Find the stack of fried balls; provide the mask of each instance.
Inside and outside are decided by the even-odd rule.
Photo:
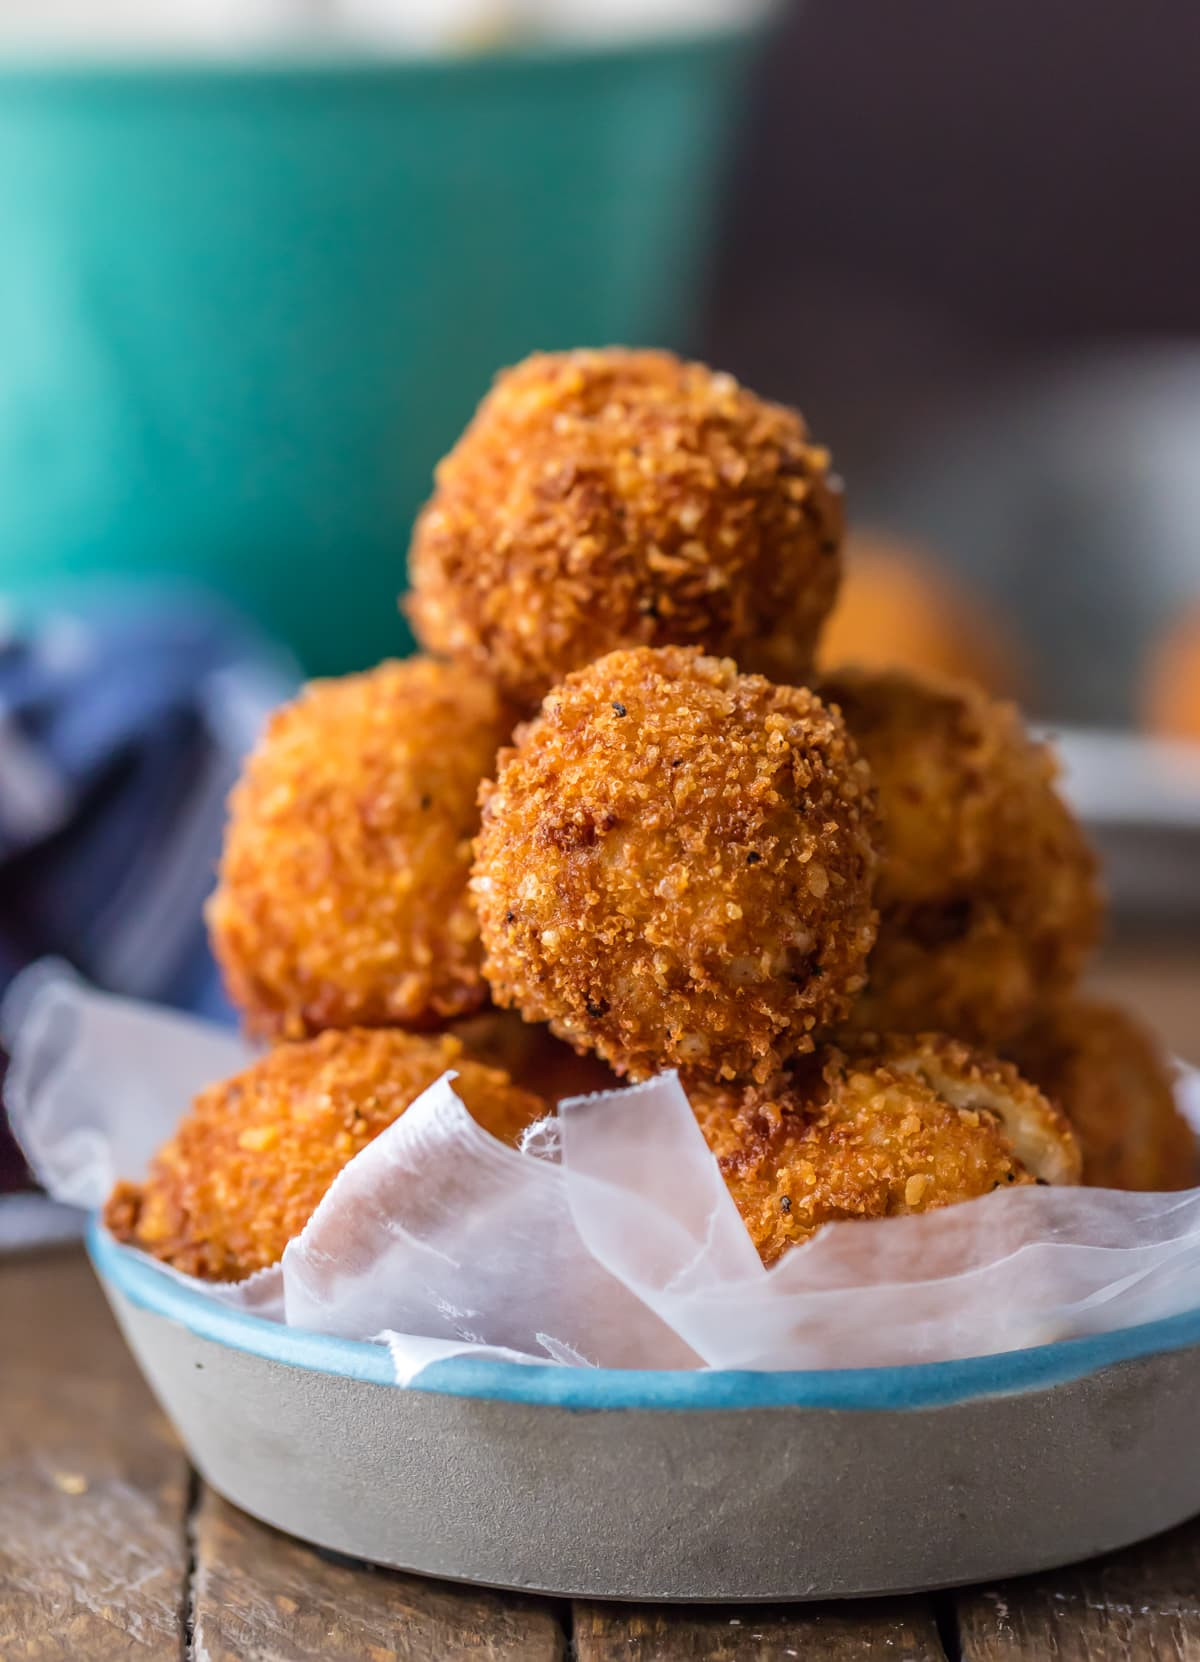
[[[342,1167],[450,1066],[467,1109],[489,1130],[513,1143],[563,1097],[676,1068],[746,1226],[768,1265],[828,1221],[917,1213],[1031,1183],[1162,1189],[1194,1182],[1192,1146],[1161,1054],[1135,1021],[1076,994],[1102,915],[1092,855],[1055,786],[1054,757],[1026,735],[1016,711],[970,683],[852,665],[813,672],[823,625],[837,597],[843,539],[842,486],[800,417],[701,365],[662,352],[610,350],[535,356],[500,376],[438,475],[414,534],[406,610],[425,654],[309,687],[274,719],[233,794],[220,879],[208,912],[213,943],[248,1031],[272,1047],[240,1076],[203,1093],[142,1184],[119,1186],[106,1214],[113,1233],[200,1277],[235,1280],[276,1261]]]

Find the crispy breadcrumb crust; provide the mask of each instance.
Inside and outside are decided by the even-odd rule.
[[[1078,824],[1054,789],[1057,766],[1050,750],[1027,737],[1015,706],[994,701],[971,684],[916,673],[844,670],[822,677],[819,690],[840,710],[872,772],[881,820],[882,856],[876,892],[881,918],[866,991],[852,1017],[855,1027],[902,1031],[939,1030],[986,1044],[1001,1043],[1028,1026],[1042,1000],[1074,985],[1098,936],[1102,913],[1094,859]]]
[[[1090,1186],[1118,1189],[1156,1191],[1188,1188],[1200,1181],[1195,1135],[1177,1107],[1171,1068],[1152,1034],[1127,1011],[1105,1002],[1074,998],[1063,1000],[1043,1012],[1035,1027],[1008,1048],[1014,1061],[1066,1114],[1078,1135],[1083,1155],[1083,1180]]]
[[[277,1047],[238,1075],[201,1092],[171,1141],[156,1154],[145,1183],[118,1183],[105,1209],[105,1223],[117,1239],[138,1247],[186,1273],[211,1280],[239,1280],[278,1261],[288,1240],[298,1234],[341,1169],[448,1069],[458,1070],[454,1087],[475,1119],[495,1136],[510,1143],[549,1109],[542,1099],[513,1085],[504,1073],[470,1060],[453,1036],[418,1036],[395,1031],[352,1029]]]
[[[499,376],[459,443],[437,468],[435,493],[417,523],[410,559],[411,592],[404,606],[422,644],[486,671],[528,711],[563,675],[622,645],[694,644],[783,682],[806,678],[818,633],[837,593],[843,525],[841,493],[825,449],[812,443],[800,415],[745,391],[732,377],[663,352],[610,349],[533,356]]]
[[[1010,1066],[944,1037],[926,1034],[915,1037],[864,1037],[859,1051],[824,1048],[799,1061],[771,1085],[719,1086],[688,1076],[684,1081],[700,1125],[762,1259],[768,1266],[827,1222],[924,1212],[974,1198],[1004,1185],[1078,1182],[1080,1153],[1066,1118]]]
[[[426,1029],[479,1007],[486,998],[475,917],[466,895],[472,839],[478,826],[477,791],[511,729],[512,719],[487,681],[420,656],[340,679],[314,682],[276,714],[233,793],[219,884],[207,912],[212,943],[233,1000],[251,1031],[264,1037],[300,1037],[326,1028],[393,1024]]]
[[[679,1064],[722,1077],[768,1077],[786,1057],[812,1047],[812,1032],[843,1017],[861,984],[864,961],[873,939],[874,818],[869,779],[840,720],[810,692],[738,674],[734,663],[675,647],[617,652],[568,678],[500,759],[497,780],[483,788],[484,811],[472,881],[493,997],[634,1079]]]
[[[491,1067],[502,1069],[519,1085],[537,1093],[555,1107],[564,1098],[620,1088],[622,1082],[598,1056],[579,1052],[553,1035],[545,1024],[525,1022],[518,1012],[491,1007],[455,1025],[453,1033],[461,1041],[468,1056]]]

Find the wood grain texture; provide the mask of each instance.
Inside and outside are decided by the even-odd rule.
[[[1065,1569],[992,1588],[967,1591],[957,1596],[957,1622],[963,1662],[1043,1662],[1050,1657],[1059,1662],[1200,1662],[1200,1519],[1155,1540],[1073,1569]]]
[[[46,1375],[65,1373],[75,1377],[113,1380],[136,1389],[141,1379],[81,1246],[72,1244],[23,1253],[0,1255],[0,1373],[17,1364]],[[151,1400],[143,1390],[141,1403]]]
[[[860,1662],[885,1657],[891,1662],[945,1662],[931,1607],[921,1599],[839,1606],[679,1608],[577,1604],[574,1613],[574,1645],[578,1662],[733,1662]]]
[[[0,1260],[0,1639],[0,1659],[88,1662],[179,1657],[187,1563],[184,1526],[188,1478],[186,1462],[123,1345],[81,1251],[74,1249]]]
[[[561,1662],[566,1653],[565,1633],[551,1604],[339,1562],[250,1519],[206,1489],[193,1518],[194,1568],[192,1607],[192,1653],[206,1662],[309,1662],[336,1657],[365,1662],[530,1662]]]

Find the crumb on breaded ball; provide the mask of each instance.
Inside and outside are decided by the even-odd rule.
[[[511,1143],[548,1109],[542,1099],[513,1085],[504,1073],[469,1060],[454,1037],[413,1035],[396,1030],[354,1029],[326,1032],[311,1040],[281,1045],[233,1078],[202,1091],[170,1142],[156,1154],[144,1183],[118,1183],[106,1207],[105,1223],[117,1239],[140,1248],[188,1274],[211,1280],[239,1280],[278,1261],[288,1241],[299,1233],[342,1168],[450,1068],[458,1072],[453,1087],[475,1119],[497,1138]]]
[[[1073,986],[1099,933],[1101,906],[1092,853],[1078,824],[1055,790],[1056,763],[1050,750],[1027,737],[1015,706],[999,703],[968,683],[905,672],[843,670],[821,678],[821,695],[838,707],[870,768],[878,799],[882,855],[876,891],[880,915],[878,938],[868,968],[868,987],[852,1015],[853,1026],[881,1031],[942,1031],[984,1044],[1000,1043],[1029,1025],[1041,1000]]]
[[[718,1086],[688,1078],[684,1081],[699,1123],[763,1261],[768,1265],[829,1222],[925,1212],[978,1197],[1002,1186],[1033,1183],[1072,1184],[1079,1181],[1079,1149],[1065,1117],[1010,1066],[936,1034],[913,1037],[864,1038],[861,1050],[823,1049],[801,1060],[769,1086]]]
[[[918,549],[880,533],[856,533],[848,539],[844,556],[844,572],[837,600],[821,636],[817,661],[824,671],[848,665],[867,670],[902,669],[940,673],[974,681],[994,695],[1012,696],[1020,690],[1024,680],[1021,651],[1002,620],[982,606],[978,597]]]
[[[1083,1152],[1083,1182],[1094,1187],[1148,1191],[1162,1191],[1192,1187],[1200,1180],[1195,1136],[1176,1103],[1171,1068],[1152,1034],[1128,1012],[1106,1002],[1075,998],[1062,1000],[1042,1013],[1034,1027],[1008,1048],[1015,1063],[1062,1109],[1074,1127]]]
[[[843,524],[841,498],[826,449],[812,443],[800,415],[754,396],[730,376],[664,352],[611,349],[535,355],[499,376],[463,436],[437,469],[435,493],[417,523],[410,559],[411,592],[404,606],[421,644],[486,671],[527,711],[564,675],[621,646],[687,644],[736,658],[742,668],[793,683],[807,676],[818,632],[837,592]]]
[[[269,1038],[297,1038],[331,1027],[395,1025],[426,1029],[478,1008],[486,999],[477,926],[466,892],[473,837],[478,827],[477,793],[513,723],[489,683],[452,666],[419,657],[381,665],[370,672],[312,683],[274,716],[233,793],[218,886],[207,908],[210,936],[230,993],[250,1032]]]
[[[814,1030],[841,1019],[860,986],[873,936],[874,818],[869,779],[840,720],[809,690],[777,686],[691,648],[618,651],[566,679],[500,760],[496,782],[487,785],[471,889],[478,907],[492,997],[635,1079],[678,1064],[723,1077],[768,1077],[786,1057],[812,1047]]]

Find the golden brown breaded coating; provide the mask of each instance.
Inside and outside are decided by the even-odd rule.
[[[435,493],[417,523],[410,560],[411,593],[405,607],[422,644],[486,671],[529,711],[557,680],[617,647],[677,643],[735,656],[743,668],[789,682],[806,678],[818,632],[837,592],[842,524],[840,485],[831,477],[828,451],[812,443],[798,414],[760,399],[727,376],[661,351],[608,350],[532,356],[499,377],[458,444],[437,468]]]
[[[1084,1182],[1095,1187],[1150,1191],[1188,1188],[1200,1181],[1195,1137],[1176,1104],[1171,1070],[1152,1034],[1126,1011],[1107,1003],[1077,998],[1062,1000],[1042,1013],[1035,1027],[1009,1048],[1014,1061],[1068,1116],[1082,1145]]]
[[[880,534],[856,534],[847,539],[843,577],[836,604],[821,635],[817,661],[823,670],[835,671],[845,664],[869,670],[902,669],[945,674],[973,681],[993,694],[1011,696],[1019,692],[1024,680],[1021,651],[1002,621],[982,608],[977,597],[919,550]]]
[[[769,1266],[790,1246],[809,1239],[824,1222],[924,1212],[981,1196],[1002,1185],[1078,1182],[1080,1161],[1077,1143],[1063,1115],[1011,1067],[937,1034],[912,1038],[864,1038],[863,1048],[852,1053],[829,1047],[799,1061],[774,1084],[734,1087],[684,1080],[699,1122],[763,1261]]]
[[[219,884],[207,911],[212,941],[230,992],[251,1031],[267,1037],[298,1037],[331,1027],[398,1025],[424,1029],[478,1008],[485,1000],[477,926],[466,892],[473,837],[478,826],[477,791],[511,729],[511,720],[489,683],[454,667],[420,657],[384,664],[367,673],[313,683],[275,715],[233,794]]]
[[[504,1073],[467,1059],[459,1041],[450,1036],[417,1036],[394,1030],[350,1029],[280,1046],[231,1079],[202,1091],[171,1141],[156,1155],[144,1184],[119,1183],[105,1208],[105,1223],[117,1239],[137,1246],[184,1272],[210,1280],[239,1280],[278,1261],[287,1242],[300,1232],[337,1174],[356,1154],[398,1118],[424,1090],[449,1069],[458,1070],[454,1088],[475,1119],[496,1137],[511,1143],[548,1109],[541,1099],[514,1086]]]
[[[622,1082],[600,1058],[589,1053],[578,1053],[569,1045],[554,1036],[545,1024],[525,1022],[517,1011],[489,1008],[457,1024],[453,1030],[468,1056],[487,1065],[502,1069],[519,1085],[538,1094],[555,1107],[562,1099],[620,1088]]]
[[[812,1047],[812,1029],[840,1019],[858,990],[873,935],[874,818],[868,777],[840,721],[808,690],[776,686],[692,649],[674,647],[616,652],[568,678],[500,760],[497,781],[487,787],[472,883],[494,998],[636,1079],[676,1064],[724,1077],[768,1077],[786,1057]]]
[[[1082,831],[1054,789],[1056,766],[1051,751],[1027,737],[1015,707],[994,701],[967,683],[904,672],[840,671],[821,679],[822,696],[839,707],[870,768],[878,796],[883,852],[876,892],[880,913],[879,936],[870,962],[868,988],[851,1017],[855,1027],[886,1031],[942,1030],[979,1043],[1000,1043],[1028,1025],[1043,998],[1072,987],[1098,935],[1101,913],[1094,861]]]

